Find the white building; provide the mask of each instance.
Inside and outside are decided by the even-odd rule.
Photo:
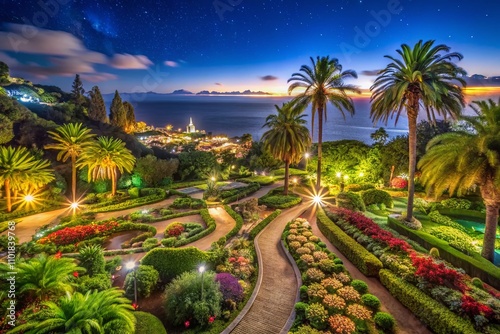
[[[187,133],[194,133],[196,132],[195,125],[194,126],[191,116],[190,118],[190,123],[187,125],[186,130]]]

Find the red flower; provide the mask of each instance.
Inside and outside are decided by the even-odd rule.
[[[187,319],[184,323],[185,328],[189,328],[190,324],[190,321],[188,320]]]
[[[77,278],[79,277],[79,273],[76,271],[74,271],[73,274],[74,277]]]
[[[470,316],[473,317],[480,314],[486,317],[486,318],[490,318],[493,317],[494,313],[492,309],[486,305],[480,303],[475,300],[470,296],[466,295],[463,295],[461,299],[462,302],[461,307],[464,312]]]
[[[63,256],[62,255],[61,251],[58,251],[54,256],[54,258],[59,259]]]
[[[236,261],[237,260],[233,257],[231,257],[227,260],[231,263],[232,263]]]
[[[134,302],[133,304],[132,302],[132,308],[133,306],[134,310],[137,310],[139,307],[139,305]]]
[[[214,322],[216,317],[214,316],[210,316],[208,320],[208,323],[211,324]]]

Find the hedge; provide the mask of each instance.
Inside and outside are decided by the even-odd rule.
[[[340,250],[361,272],[367,276],[377,277],[379,271],[383,268],[383,264],[376,256],[372,254],[348,235],[339,227],[330,220],[322,209],[319,209],[317,215],[317,223],[318,227],[328,240]]]
[[[267,226],[278,216],[281,214],[281,210],[277,209],[272,213],[265,218],[260,222],[250,231],[249,235],[249,239],[252,240],[253,239]]]
[[[286,209],[294,206],[302,202],[302,197],[294,194],[290,194],[286,196],[281,194],[275,194],[271,192],[264,196],[258,199],[258,205],[265,205],[270,208],[277,209]]]
[[[471,322],[450,311],[447,307],[435,300],[413,285],[405,281],[387,269],[382,269],[379,274],[380,279],[382,283],[396,299],[397,299],[421,320],[425,324],[429,326],[434,333],[439,334],[471,334],[478,333],[474,328]]]
[[[386,207],[391,208],[394,206],[393,201],[389,193],[385,191],[378,189],[370,189],[361,193],[361,197],[366,207],[372,204],[384,204]]]
[[[441,258],[451,263],[455,266],[463,269],[472,277],[478,277],[484,282],[500,290],[500,270],[492,263],[482,257],[478,253],[474,253],[470,256],[469,256],[450,246],[447,242],[425,232],[421,231],[412,230],[406,227],[394,218],[388,217],[388,225],[399,233],[417,242],[429,251],[433,247],[438,249]]]
[[[136,319],[135,334],[152,334],[150,333],[159,334],[168,334],[164,327],[161,321],[155,316],[151,314],[146,312],[136,311],[134,315]]]
[[[222,238],[225,238],[225,240],[228,240],[239,232],[243,225],[243,218],[229,206],[224,204],[224,208],[227,213],[234,219],[236,223],[235,227],[230,231],[226,234],[226,236],[220,238],[217,242],[217,243],[222,242]]]
[[[202,251],[195,247],[187,247],[185,248],[156,248],[147,253],[141,261],[141,265],[149,265],[154,267],[159,272],[160,278],[164,283],[187,271],[196,270],[197,267],[209,260],[209,257],[207,253]]]
[[[188,216],[192,215],[196,215],[200,213],[200,210],[190,210],[190,211],[175,213],[168,215],[155,218],[154,218],[150,221],[147,223],[153,223],[168,220],[176,218]]]
[[[176,189],[194,187],[200,185],[206,184],[207,182],[207,180],[197,180],[195,181],[190,181],[174,183],[169,187],[172,189]]]
[[[206,225],[206,229],[188,238],[180,240],[176,240],[174,247],[178,247],[191,243],[204,237],[208,235],[214,231],[216,227],[216,225],[215,221],[211,216],[208,211],[208,209],[201,209],[203,210],[199,210],[199,212],[202,218]]]
[[[235,189],[231,190],[231,192],[238,191],[232,195],[224,197],[221,193],[221,198],[223,198],[222,202],[223,204],[227,204],[236,201],[256,192],[260,189],[260,184],[258,183],[251,183],[250,185],[244,188]]]
[[[258,183],[262,186],[270,185],[274,183],[276,179],[277,178],[275,178],[271,176],[263,176],[255,175],[257,176],[252,176],[244,178],[240,178],[235,181],[246,183]]]
[[[158,189],[157,193],[155,194],[138,198],[132,199],[127,200],[123,202],[106,206],[100,207],[89,207],[84,213],[94,213],[114,211],[122,210],[136,207],[161,201],[166,198],[166,193],[163,189]]]

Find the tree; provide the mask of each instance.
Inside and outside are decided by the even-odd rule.
[[[385,128],[381,127],[369,135],[372,140],[373,140],[376,145],[381,145],[381,146],[385,145],[385,144],[389,138],[389,136]]]
[[[125,130],[128,134],[134,131],[136,123],[134,108],[132,104],[128,102],[124,102],[123,105],[125,112],[125,116],[126,120],[125,125]]]
[[[417,166],[422,170],[421,178],[427,189],[431,189],[438,195],[448,190],[451,195],[455,193],[459,195],[478,185],[486,210],[486,225],[483,244],[482,256],[493,262],[495,246],[496,232],[498,222],[500,202],[500,98],[497,104],[491,100],[487,101],[475,102],[474,110],[478,116],[464,116],[460,118],[466,125],[470,126],[471,131],[461,131],[445,133],[437,136],[429,142],[426,153]]]
[[[164,159],[159,159],[153,155],[147,155],[146,157],[142,157],[137,160],[134,172],[140,176],[148,186],[159,186],[165,178],[170,178],[176,172],[179,165],[179,160],[175,159],[166,160]]]
[[[25,333],[29,334],[48,333],[80,333],[84,334],[103,333],[135,333],[135,318],[132,312],[133,308],[127,298],[123,297],[123,292],[114,288],[102,291],[98,291],[88,292],[84,295],[78,292],[72,294],[68,292],[65,296],[59,299],[57,303],[50,301],[42,303],[48,309],[43,312],[39,312],[34,319],[16,327],[9,332],[14,333]]]
[[[428,120],[432,122],[436,122],[436,114],[446,119],[449,115],[454,118],[461,114],[461,109],[465,106],[464,97],[461,86],[465,86],[465,82],[462,77],[466,74],[464,70],[451,61],[456,59],[460,60],[464,57],[457,52],[449,53],[450,48],[442,44],[434,46],[433,40],[424,43],[420,41],[412,48],[406,44],[401,45],[401,50],[396,50],[402,60],[389,56],[384,56],[392,61],[379,74],[371,88],[372,94],[371,117],[374,122],[381,120],[387,123],[389,118],[396,114],[396,124],[404,108],[408,117],[409,137],[409,145],[408,200],[406,221],[412,221],[413,215],[414,183],[417,154],[417,118],[422,104]]]
[[[39,188],[54,180],[54,174],[51,168],[48,160],[38,159],[34,156],[24,147],[0,146],[0,180],[4,185],[4,190],[7,204],[7,212],[12,212],[11,188],[25,190],[32,188]]]
[[[408,135],[398,136],[390,140],[386,145],[381,148],[381,163],[383,167],[383,178],[389,181],[389,185],[390,184],[394,175],[399,175],[408,171],[408,163],[409,159],[408,146]]]
[[[9,76],[10,76],[9,72],[9,68],[7,64],[3,62],[0,61],[0,84],[5,84],[9,83]]]
[[[109,118],[110,124],[120,128],[124,129],[126,125],[126,113],[120,96],[117,90],[116,89],[115,94],[110,107],[110,113]]]
[[[317,57],[316,62],[311,56],[312,67],[306,65],[302,65],[299,73],[294,73],[288,82],[293,82],[288,89],[289,94],[297,88],[302,88],[306,90],[299,94],[294,98],[294,102],[301,106],[312,105],[312,120],[311,127],[314,136],[314,121],[316,114],[318,118],[318,134],[317,157],[317,182],[316,186],[319,190],[321,186],[322,137],[323,135],[323,123],[327,118],[327,104],[329,102],[340,111],[343,116],[345,111],[352,115],[355,111],[352,99],[346,94],[352,92],[361,93],[355,86],[343,83],[346,78],[357,78],[356,72],[351,70],[342,71],[342,66],[337,59],[331,59],[328,57]]]
[[[71,92],[72,100],[76,106],[80,108],[84,106],[83,105],[85,101],[84,93],[85,93],[82,82],[80,78],[79,74],[76,74],[75,78],[72,84],[72,90]]]
[[[90,119],[104,123],[108,122],[106,111],[106,107],[98,86],[94,86],[90,92],[89,90],[90,102],[89,115],[88,115]]]
[[[191,152],[181,152],[178,157],[179,161],[178,173],[180,176],[181,180],[192,179],[201,179],[205,178],[217,168],[217,162],[216,158],[212,152],[196,151]]]
[[[77,161],[77,166],[80,167],[88,166],[88,178],[94,181],[104,179],[111,179],[112,185],[112,196],[116,195],[116,188],[117,172],[123,173],[124,171],[131,172],[134,166],[135,158],[130,151],[125,147],[125,143],[120,139],[102,136],[97,138],[97,141],[85,148]]]
[[[430,140],[440,134],[446,133],[452,131],[452,127],[449,121],[442,120],[438,120],[433,123],[423,120],[417,124],[417,161],[425,154],[427,145]]]
[[[270,128],[261,136],[265,146],[272,154],[276,158],[285,161],[285,171],[284,194],[288,196],[289,180],[289,167],[291,163],[298,163],[310,145],[311,140],[308,128],[305,126],[306,122],[303,118],[306,115],[300,115],[303,109],[291,103],[286,103],[281,108],[275,105],[277,113],[267,116],[266,121],[263,127]]]
[[[76,160],[85,149],[93,143],[92,139],[95,135],[91,133],[90,129],[83,127],[83,123],[68,123],[58,127],[53,131],[48,131],[49,135],[56,142],[45,146],[46,149],[54,149],[59,150],[57,157],[58,161],[66,162],[69,158],[71,160],[72,176],[72,202],[76,202],[76,190],[77,178],[76,167],[77,169]]]

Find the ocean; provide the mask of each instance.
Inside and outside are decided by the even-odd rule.
[[[267,116],[275,112],[275,105],[281,105],[291,99],[290,97],[260,96],[218,96],[184,95],[146,94],[140,100],[134,99],[134,95],[122,94],[122,100],[131,102],[134,106],[137,121],[141,121],[156,127],[163,127],[170,123],[175,128],[185,130],[191,116],[197,130],[203,130],[214,135],[225,134],[230,137],[239,136],[245,133],[249,133],[253,136],[254,140],[258,140],[266,130],[263,125]],[[371,145],[370,134],[380,127],[384,127],[391,138],[400,135],[406,134],[408,130],[406,117],[403,112],[396,126],[393,119],[388,121],[387,125],[380,123],[374,125],[370,119],[370,99],[365,97],[357,97],[353,99],[355,108],[355,116],[346,115],[345,120],[341,113],[331,105],[327,106],[328,113],[327,120],[324,125],[323,141],[329,141],[351,139],[362,141]],[[310,128],[311,120],[311,110],[306,110],[308,124]],[[109,111],[111,96],[105,96]],[[313,141],[317,142],[317,130],[315,128]]]

